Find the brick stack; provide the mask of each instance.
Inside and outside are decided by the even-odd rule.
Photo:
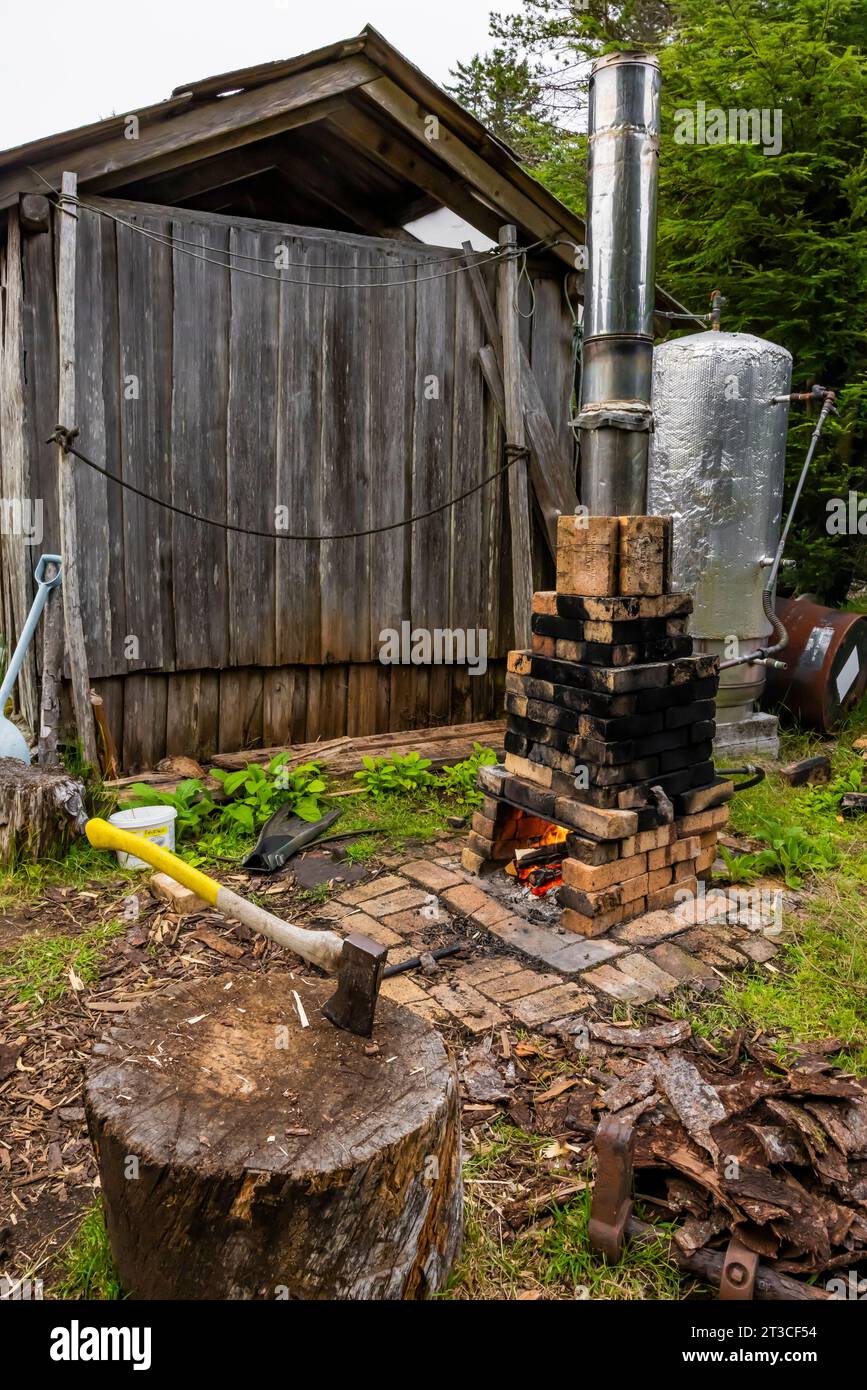
[[[693,653],[687,628],[692,596],[669,592],[670,519],[658,517],[566,517],[558,519],[557,592],[534,595],[531,650],[510,653],[506,683],[507,734],[505,767],[481,768],[479,783],[486,796],[463,857],[464,866],[478,873],[530,842],[539,822],[556,824],[569,831],[563,867],[563,925],[586,936],[596,936],[621,921],[670,904],[697,887],[697,877],[709,872],[733,787],[716,777],[711,758],[718,670],[716,657]]]

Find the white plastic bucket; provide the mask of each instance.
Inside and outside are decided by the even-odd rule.
[[[170,851],[175,850],[175,823],[178,812],[171,806],[152,806],[132,808],[116,812],[109,817],[110,823],[125,831],[149,840]],[[116,854],[119,863],[122,867],[130,869],[146,869],[151,867],[148,863],[133,855],[117,850]]]

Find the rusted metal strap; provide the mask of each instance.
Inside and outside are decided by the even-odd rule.
[[[633,1205],[633,1169],[634,1125],[616,1115],[608,1115],[599,1123],[595,1138],[597,1170],[588,1231],[590,1246],[611,1261],[617,1261],[622,1253],[626,1224],[631,1214]]]
[[[756,1276],[759,1262],[758,1254],[744,1246],[736,1235],[732,1235],[724,1259],[720,1280],[720,1301],[751,1301],[754,1296]]]

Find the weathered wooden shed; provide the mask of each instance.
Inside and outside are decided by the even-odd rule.
[[[58,418],[57,260],[60,219],[76,216],[74,377],[77,445],[110,476],[75,463],[77,558],[89,676],[103,697],[126,770],[153,765],[161,757],[480,719],[499,712],[503,659],[512,639],[508,482],[503,476],[451,507],[409,525],[376,530],[432,510],[496,474],[505,461],[495,322],[483,294],[495,302],[498,272],[493,264],[471,272],[456,248],[427,245],[405,228],[428,212],[448,207],[496,243],[505,223],[530,250],[520,288],[525,402],[535,479],[567,503],[576,496],[573,435],[575,246],[583,241],[583,224],[525,171],[506,147],[369,28],[359,37],[301,57],[182,85],[165,102],[0,154],[2,316],[0,437],[3,501],[40,500],[42,540],[16,534],[4,509],[0,631],[14,639],[29,608],[38,553],[58,549],[57,448],[46,443]],[[488,671],[473,677],[465,665],[381,665],[380,632],[411,627],[487,630]],[[39,652],[33,650],[18,687],[22,713],[36,722]],[[549,579],[548,532],[537,512],[533,543],[535,578]],[[55,206],[64,170],[77,174],[78,205]],[[300,537],[369,532],[352,540],[299,540],[252,534],[277,530]]]

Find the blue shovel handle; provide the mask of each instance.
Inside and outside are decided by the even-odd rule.
[[[6,671],[0,690],[0,714],[2,714],[16,681],[35,630],[50,591],[61,583],[62,560],[59,555],[43,555],[39,559],[34,575],[38,587],[33,603]],[[45,579],[45,570],[49,563],[57,566],[57,573],[51,578]]]

